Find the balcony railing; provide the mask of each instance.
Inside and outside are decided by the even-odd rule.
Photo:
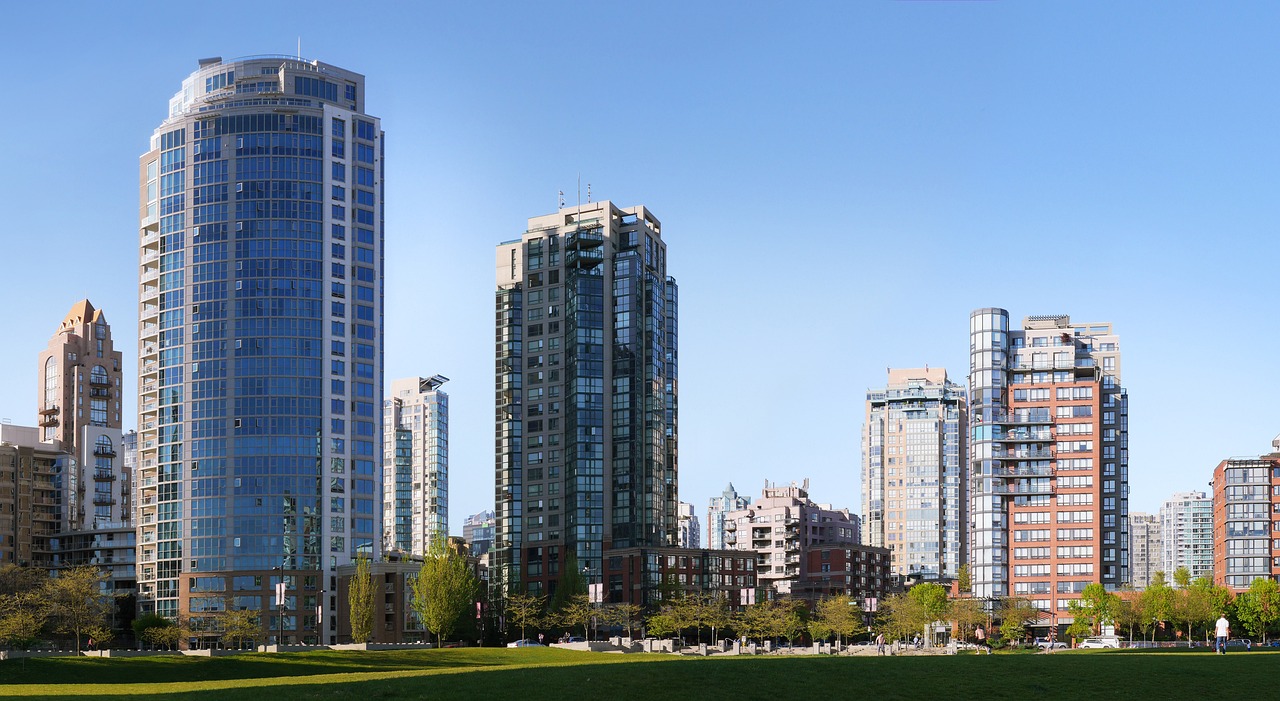
[[[114,472],[107,470],[96,470],[94,474],[94,479],[98,481],[113,481],[118,478]]]

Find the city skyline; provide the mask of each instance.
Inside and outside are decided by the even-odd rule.
[[[301,33],[303,54],[371,76],[371,113],[399,124],[388,166],[387,377],[412,376],[425,365],[451,379],[452,532],[460,532],[460,516],[492,507],[491,359],[492,242],[517,236],[530,212],[550,211],[560,189],[572,205],[580,171],[583,197],[645,203],[661,213],[679,257],[670,271],[685,288],[681,339],[684,417],[679,498],[701,508],[727,484],[806,476],[832,504],[857,510],[861,408],[828,388],[838,382],[859,395],[879,384],[883,367],[937,366],[965,374],[964,324],[971,309],[992,305],[1037,315],[1069,311],[1080,320],[1107,319],[1124,331],[1133,404],[1131,507],[1153,513],[1169,491],[1203,490],[1221,456],[1262,453],[1277,428],[1262,399],[1278,389],[1274,377],[1250,377],[1257,390],[1231,418],[1170,409],[1207,403],[1209,387],[1238,382],[1246,368],[1261,367],[1276,337],[1265,263],[1276,258],[1275,213],[1265,207],[1277,143],[1266,123],[1277,102],[1250,84],[1275,66],[1263,28],[1274,25],[1276,9],[1260,5],[1218,12],[1182,5],[1161,13],[1107,6],[1108,24],[1077,8],[897,4],[880,7],[828,8],[829,24],[764,9],[738,8],[727,23],[723,6],[557,14],[512,7],[493,25],[454,7],[396,28],[353,19],[365,39],[351,43],[348,30],[268,7],[257,26],[170,47],[121,46],[103,27],[137,22],[147,8],[90,9],[71,23],[28,7],[13,10],[14,24],[29,27],[3,54],[33,79],[19,87],[47,110],[45,129],[62,136],[57,146],[11,137],[5,145],[32,168],[3,189],[10,220],[8,298],[36,288],[53,269],[47,243],[92,247],[103,275],[63,276],[70,284],[6,310],[11,343],[0,350],[12,391],[0,397],[0,417],[32,425],[32,359],[67,306],[84,297],[109,311],[128,371],[138,354],[129,328],[136,323],[133,170],[173,88],[201,56],[292,52]],[[1062,283],[1024,290],[928,279],[890,306],[876,305],[876,259],[921,250],[950,268],[971,269],[985,250],[1038,244],[1057,248],[1049,271]],[[614,23],[671,43],[668,59],[614,51],[593,63],[562,45],[528,53],[516,39],[562,24],[584,29]],[[600,78],[649,94],[661,109],[637,114],[593,105],[574,120],[560,117],[559,86]],[[1118,282],[1102,293],[1071,283],[1087,252],[1100,250]],[[764,411],[726,411],[759,399],[748,372],[763,365],[781,370]],[[54,178],[89,172],[100,186],[79,188],[77,208],[59,206]],[[600,148],[603,142],[646,153],[655,167],[630,170]],[[1191,357],[1210,359],[1194,387],[1165,382]],[[100,74],[129,77],[68,85],[91,54]],[[834,206],[840,214],[796,227],[796,212]],[[79,105],[88,100],[104,115],[97,129],[83,129]],[[494,55],[472,57],[461,49],[480,35],[492,40]],[[432,75],[422,91],[393,90],[425,67]],[[1250,343],[1222,343],[1224,329],[1249,329]],[[734,307],[771,320],[766,326],[740,323]],[[42,49],[56,38],[76,51],[56,58]],[[0,116],[4,134],[21,134],[16,112]],[[745,286],[742,274],[754,267],[768,272]],[[124,429],[137,410],[125,391]],[[431,130],[408,128],[425,114]]]

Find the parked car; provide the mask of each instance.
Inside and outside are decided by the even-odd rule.
[[[507,644],[507,648],[528,647],[543,647],[544,645],[532,639],[525,639],[519,640]]]
[[[1229,650],[1232,649],[1249,651],[1254,647],[1253,642],[1249,639],[1238,638],[1240,639],[1231,639],[1227,641],[1226,646]]]
[[[1036,645],[1041,649],[1051,649],[1055,650],[1060,649],[1068,649],[1066,643],[1061,641],[1039,640]]]
[[[586,642],[585,638],[581,636],[570,636],[565,642],[572,643],[577,643]]]
[[[1102,636],[1100,637],[1093,637],[1087,638],[1077,646],[1081,649],[1101,649],[1106,648],[1117,649],[1120,647],[1119,638],[1110,636]]]

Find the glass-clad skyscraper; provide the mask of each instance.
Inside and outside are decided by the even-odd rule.
[[[138,462],[139,478],[138,568],[140,609],[170,617],[187,616],[195,635],[210,635],[214,617],[228,604],[260,611],[265,635],[283,629],[284,642],[330,641],[336,628],[333,571],[359,553],[377,557],[380,547],[382,347],[383,136],[378,119],[365,114],[364,76],[319,62],[287,56],[258,56],[233,60],[205,59],[183,83],[140,161],[140,297]],[[275,583],[285,583],[283,620],[276,619]]]
[[[601,554],[611,548],[674,545],[677,534],[677,284],[667,273],[667,253],[659,221],[643,206],[622,209],[607,201],[563,208],[553,214],[532,218],[521,238],[498,245],[496,277],[496,421],[495,568],[492,584],[539,594],[552,593],[566,567],[582,568],[591,584],[603,582]],[[610,592],[623,583],[610,574]]]
[[[392,381],[390,395],[384,402],[383,515],[383,549],[399,551],[403,555],[423,556],[435,544],[443,545],[448,537],[448,395],[440,388],[449,379],[440,374],[427,378],[406,378]]]

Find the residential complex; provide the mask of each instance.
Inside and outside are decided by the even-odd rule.
[[[505,590],[552,594],[565,566],[585,568],[592,583],[601,582],[603,553],[611,548],[673,546],[677,536],[677,285],[667,272],[667,252],[658,219],[644,207],[619,208],[606,201],[564,208],[553,214],[532,218],[522,236],[496,247],[496,394],[495,537],[492,582]]]
[[[1161,566],[1164,549],[1160,516],[1138,512],[1132,512],[1130,516],[1130,560],[1131,586],[1135,589],[1145,589],[1150,585],[1156,572],[1165,572],[1166,580],[1172,582],[1172,573]]]
[[[45,433],[39,428],[0,423],[0,564],[14,564],[26,566],[53,567],[52,542],[63,529],[67,495],[62,476],[74,472],[75,459],[63,450],[59,441],[45,442],[40,439]]]
[[[320,62],[291,56],[258,56],[233,60],[203,59],[174,96],[139,163],[139,378],[138,423],[140,612],[187,618],[196,636],[214,636],[215,618],[234,592],[236,605],[259,611],[264,634],[275,640],[283,627],[283,642],[332,639],[336,624],[331,607],[317,620],[318,593],[336,589],[334,572],[358,554],[377,557],[380,551],[382,403],[383,135],[377,118],[366,115],[364,76]],[[282,619],[272,605],[273,584],[283,579],[289,593]]]
[[[807,563],[808,553],[819,548],[853,548],[859,546],[858,517],[847,510],[813,502],[808,495],[808,479],[801,484],[792,483],[782,486],[766,484],[761,498],[745,509],[725,513],[724,521],[726,548],[756,552],[756,571],[760,589],[768,589],[779,596],[800,592],[811,576]]]
[[[1272,442],[1273,452],[1255,457],[1235,457],[1222,461],[1214,470],[1212,483],[1214,582],[1239,591],[1248,589],[1254,579],[1280,576],[1280,567],[1272,556],[1272,516],[1280,510],[1280,435]]]
[[[1193,580],[1200,577],[1212,577],[1214,560],[1213,517],[1213,499],[1203,492],[1192,491],[1174,494],[1163,503],[1159,511],[1162,550],[1160,560],[1160,567],[1171,582],[1175,572],[1182,567],[1187,567]]]
[[[968,487],[966,469],[967,402],[965,388],[948,380],[945,368],[889,369],[886,388],[868,390],[862,438],[862,535],[869,545],[886,548],[891,552],[891,572],[900,577],[915,575],[954,578],[965,560]]]
[[[474,557],[479,557],[489,552],[493,545],[495,534],[495,516],[493,511],[483,511],[467,517],[463,524],[463,539],[468,545],[470,554]]]
[[[1027,316],[1021,330],[1010,329],[1008,311],[986,307],[971,314],[970,423],[970,562],[974,596],[984,599],[1014,595],[1029,597],[1038,608],[1055,613],[1062,624],[1070,603],[1089,583],[1100,582],[1110,590],[1128,582],[1128,504],[1127,395],[1122,386],[1119,339],[1109,323],[1073,323],[1068,316]]]
[[[733,484],[729,483],[720,496],[711,498],[709,503],[707,523],[707,547],[712,550],[729,549],[735,547],[736,537],[728,539],[725,524],[725,515],[730,512],[746,510],[751,503],[751,497],[738,494]]]
[[[38,411],[41,443],[55,444],[74,458],[59,476],[62,496],[60,530],[73,531],[122,527],[130,524],[131,490],[129,475],[122,469],[121,446],[122,354],[114,348],[110,327],[104,314],[87,300],[81,300],[72,307],[38,359]]]
[[[437,375],[428,378],[410,378],[392,381],[388,398],[384,401],[383,482],[383,503],[382,514],[383,548],[417,556],[423,556],[433,543],[448,537],[448,426],[449,414],[448,395],[439,388],[448,378]]]
[[[700,524],[693,505],[685,502],[679,502],[678,507],[678,525],[677,546],[683,548],[701,548],[701,535]]]
[[[628,603],[644,606],[654,606],[664,599],[681,594],[714,593],[734,609],[753,603],[757,584],[755,553],[734,550],[716,550],[676,547],[638,547],[615,549],[607,551],[603,597],[603,603]]]

